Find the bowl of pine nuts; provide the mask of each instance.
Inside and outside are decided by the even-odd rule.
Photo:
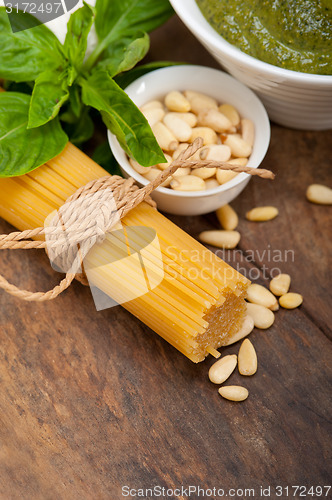
[[[145,168],[126,155],[114,135],[109,132],[108,136],[111,149],[125,177],[133,177],[139,186],[144,186],[153,180],[166,168],[198,137],[203,138],[203,145],[191,158],[194,162],[213,161],[256,168],[260,165],[267,151],[270,138],[270,124],[265,108],[255,94],[241,83],[220,70],[194,65],[169,66],[141,76],[124,90],[145,115],[160,146],[163,150],[167,162]],[[181,215],[196,215],[208,213],[228,203],[238,196],[250,180],[250,174],[208,167],[191,168],[186,166],[180,168],[161,186],[154,191],[152,196],[160,210],[169,213]]]

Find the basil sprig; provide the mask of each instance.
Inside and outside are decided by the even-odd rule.
[[[113,78],[125,75],[145,56],[149,48],[149,38],[146,32],[155,28],[165,21],[172,13],[168,0],[97,0],[95,9],[86,3],[70,16],[65,41],[62,45],[53,33],[29,14],[21,12],[13,12],[9,23],[5,8],[0,8],[0,79],[17,82],[34,82],[31,96],[17,92],[0,93],[0,177],[5,177],[21,175],[33,170],[61,152],[69,138],[73,143],[80,144],[92,137],[94,126],[90,116],[92,107],[100,111],[103,121],[116,136],[126,152],[142,165],[146,166],[165,161],[163,153],[155,139],[146,119]],[[98,42],[91,54],[86,58],[88,36],[94,22],[98,38]]]

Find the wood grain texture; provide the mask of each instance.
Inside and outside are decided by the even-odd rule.
[[[294,261],[276,263],[292,276],[292,290],[304,294],[304,304],[296,311],[277,311],[275,324],[267,331],[256,330],[250,335],[258,356],[258,373],[246,379],[235,372],[229,383],[246,385],[250,393],[248,400],[238,404],[222,400],[207,375],[212,358],[196,366],[119,306],[102,312],[96,312],[89,290],[76,283],[56,301],[44,304],[28,304],[0,292],[0,500],[121,499],[121,487],[126,484],[134,488],[158,485],[170,488],[195,484],[203,487],[238,488],[257,488],[270,485],[328,484],[331,474],[330,432],[331,422],[331,208],[312,205],[304,199],[307,184],[318,182],[332,185],[330,132],[302,132],[273,126],[270,150],[262,166],[278,173],[275,182],[253,179],[243,193],[233,204],[241,219],[239,229],[242,235],[238,252],[226,253],[226,260],[242,268],[259,283],[267,284],[270,272],[276,265],[263,250],[294,250]],[[153,34],[150,60],[173,59],[218,66],[175,17]],[[1,271],[9,280],[29,289],[49,289],[59,278],[42,252],[1,252]],[[195,237],[201,230],[219,227],[215,214],[199,217],[171,217],[174,221]],[[281,214],[273,221],[262,224],[244,220],[245,212],[256,205],[276,204]],[[224,354],[238,353],[238,344],[223,349]],[[13,229],[1,220],[0,232],[8,232]],[[255,250],[254,263],[244,258]]]

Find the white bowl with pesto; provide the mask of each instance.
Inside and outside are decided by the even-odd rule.
[[[219,63],[233,76],[255,91],[265,105],[271,120],[288,127],[306,130],[323,130],[332,128],[332,76],[310,74],[284,69],[261,61],[243,52],[229,43],[215,31],[205,18],[194,0],[169,0],[174,9],[183,22]]]
[[[260,165],[267,151],[270,139],[270,126],[268,117],[264,107],[255,94],[249,89],[232,77],[221,71],[201,66],[187,65],[164,68],[148,73],[138,79],[124,90],[138,107],[151,100],[157,99],[162,100],[170,90],[191,90],[204,93],[214,98],[220,103],[225,102],[235,105],[242,118],[249,118],[254,122],[255,130],[255,140],[252,153],[247,165],[256,168]],[[157,204],[159,210],[169,213],[181,215],[196,215],[208,213],[231,201],[240,194],[250,180],[250,174],[240,173],[232,180],[215,188],[202,191],[183,192],[164,187],[158,187],[152,195]],[[111,149],[125,177],[132,177],[141,187],[146,185],[150,182],[132,168],[125,153],[114,135],[108,132],[108,136]]]

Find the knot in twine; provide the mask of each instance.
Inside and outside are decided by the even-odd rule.
[[[158,187],[180,167],[200,168],[205,167],[242,172],[268,179],[274,179],[274,174],[268,170],[229,164],[225,162],[207,161],[194,161],[189,159],[203,146],[203,139],[197,138],[186,150],[151,182],[143,188],[138,188],[132,178],[127,179],[117,176],[106,176],[92,181],[78,189],[74,194],[69,197],[56,213],[47,217],[44,227],[18,232],[14,232],[7,235],[0,235],[0,249],[22,249],[41,248],[45,249],[54,268],[67,274],[65,278],[52,289],[46,292],[33,292],[21,289],[10,283],[0,274],[0,287],[10,294],[26,301],[40,301],[52,300],[68,288],[75,278],[87,286],[88,282],[83,267],[83,259],[94,245],[102,242],[109,231],[131,210],[144,201],[156,208],[155,202],[150,198],[150,194]],[[31,239],[42,235],[46,239],[42,241],[31,241]]]

